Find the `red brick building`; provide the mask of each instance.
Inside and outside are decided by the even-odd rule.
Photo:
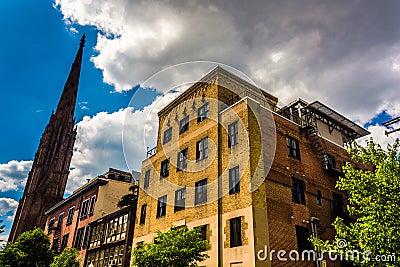
[[[117,204],[121,197],[129,193],[129,188],[132,184],[133,180],[131,173],[126,172],[110,168],[108,172],[93,179],[74,191],[72,195],[50,208],[45,214],[47,219],[46,222],[45,232],[49,234],[53,250],[61,251],[66,247],[72,247],[77,248],[80,252],[80,257],[84,261],[90,235],[90,223],[95,221],[107,215],[119,210]]]

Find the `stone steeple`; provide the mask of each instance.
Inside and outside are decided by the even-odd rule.
[[[35,155],[33,164],[29,174],[22,198],[20,200],[10,234],[9,241],[13,243],[22,232],[39,227],[44,229],[45,225],[45,211],[47,210],[62,200],[66,186],[73,149],[76,136],[76,131],[74,113],[76,102],[81,67],[82,57],[85,40],[85,35],[83,35],[77,53],[61,96],[55,113],[53,112],[42,136],[40,142],[38,149]]]

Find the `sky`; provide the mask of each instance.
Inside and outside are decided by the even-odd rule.
[[[319,100],[355,122],[366,127],[376,141],[384,146],[392,142],[398,135],[385,136],[381,122],[400,114],[400,30],[400,1],[349,0],[333,1],[307,0],[298,1],[280,0],[257,0],[253,1],[223,0],[154,1],[150,0],[54,0],[50,1],[4,0],[0,2],[0,35],[4,38],[0,45],[0,62],[1,96],[0,114],[3,125],[0,134],[0,215],[6,225],[5,240],[8,232],[40,139],[51,113],[55,109],[83,33],[87,35],[82,66],[76,112],[78,131],[67,189],[67,195],[87,180],[107,171],[109,167],[127,170],[140,170],[146,147],[155,145],[157,111],[187,87],[181,85],[195,81],[218,64],[237,70],[259,86],[279,98],[279,105],[284,105],[299,97],[309,102]],[[173,86],[181,89],[168,92]]]

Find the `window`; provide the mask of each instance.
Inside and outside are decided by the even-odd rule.
[[[228,147],[231,147],[238,144],[238,125],[237,121],[229,125],[228,126]]]
[[[309,230],[308,228],[296,225],[296,235],[298,248],[298,252],[301,253],[305,250],[309,250],[311,249],[311,245],[308,239],[310,237]]]
[[[48,224],[48,233],[50,234],[52,232],[54,225],[55,221],[55,217],[54,217],[52,218],[51,218]]]
[[[207,202],[207,179],[204,179],[195,183],[195,205],[198,205],[203,204]]]
[[[320,190],[317,190],[317,194],[316,203],[318,205],[322,205],[322,194]]]
[[[286,139],[288,154],[288,156],[296,159],[300,159],[299,145],[297,140],[291,137],[287,136]]]
[[[88,210],[90,199],[86,199],[86,200],[82,202],[80,217],[81,218],[83,218],[87,216],[88,212]]]
[[[62,214],[59,214],[58,218],[57,227],[58,228],[60,228],[62,225],[64,217],[64,212],[60,213]]]
[[[140,221],[139,223],[141,224],[145,224],[146,215],[147,205],[148,204],[144,204],[141,206]]]
[[[84,227],[77,229],[77,233],[75,241],[75,245],[74,247],[78,249],[80,249],[82,245],[83,238],[85,227]]]
[[[329,154],[325,154],[324,157],[324,163],[326,167],[326,169],[336,169],[336,165],[335,158],[334,156]]]
[[[156,216],[157,218],[163,216],[167,215],[166,214],[167,197],[167,195],[165,195],[159,198],[158,199],[157,212],[157,216]]]
[[[169,142],[170,140],[171,142],[172,136],[172,127],[168,128],[165,132],[164,130],[163,144],[165,144]]]
[[[185,209],[186,192],[186,188],[182,188],[180,189],[175,191],[175,199],[174,212]]]
[[[240,179],[239,170],[239,166],[236,166],[236,167],[229,169],[229,194],[234,194],[232,193],[240,192]]]
[[[92,196],[90,204],[89,211],[88,213],[91,214],[95,211],[94,210],[96,199],[96,195]]]
[[[73,207],[69,209],[68,213],[67,222],[66,220],[66,225],[68,225],[72,223],[74,213],[75,207]]]
[[[62,239],[60,251],[63,251],[67,246],[69,235],[70,234],[67,234],[63,236]]]
[[[183,118],[180,122],[180,129],[179,134],[181,134],[187,131],[188,129],[189,131],[189,116],[187,116]]]
[[[208,137],[206,137],[197,142],[196,147],[196,160],[199,161],[204,159],[208,157]]]
[[[333,196],[332,205],[333,217],[343,217],[345,212],[344,211],[344,203],[342,195],[338,194],[339,193],[332,192],[332,198]]]
[[[169,161],[171,160],[167,159],[163,161],[162,160],[161,167],[160,180],[169,176],[169,170],[170,166]]]
[[[91,227],[90,226],[86,226],[85,235],[84,237],[82,246],[85,247],[88,245],[89,238],[90,234]]]
[[[147,170],[145,173],[144,182],[144,186],[143,184],[144,189],[148,188],[149,187],[150,179],[150,170]]]
[[[198,231],[201,235],[202,240],[207,240],[207,225],[203,225],[193,228]]]
[[[241,246],[242,244],[241,222],[241,217],[238,217],[230,219],[230,247],[234,247]]]
[[[207,117],[208,119],[209,113],[209,104],[207,103],[205,104],[198,109],[198,116],[197,121],[198,123],[206,119]]]
[[[294,178],[292,178],[292,198],[293,202],[306,205],[305,204],[305,194],[304,192],[305,188],[304,181]]]
[[[54,237],[51,249],[57,252],[58,252],[59,239],[58,237]]]
[[[179,152],[178,151],[177,162],[177,171],[179,171],[187,168],[187,164],[188,158],[187,160],[188,154],[188,148],[187,148],[183,150]]]

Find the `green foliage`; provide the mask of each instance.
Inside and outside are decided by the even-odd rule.
[[[53,261],[50,265],[50,267],[79,267],[80,265],[81,259],[78,258],[79,254],[78,250],[74,248],[65,248],[59,255],[55,257]]]
[[[138,188],[139,188],[137,184],[133,184],[129,189],[130,193],[126,195],[124,195],[118,203],[117,206],[120,208],[129,207],[133,210],[136,211],[137,204],[138,198]]]
[[[50,243],[48,235],[45,234],[43,230],[38,228],[34,230],[25,232],[21,234],[18,238],[16,242],[12,243],[8,243],[3,250],[0,255],[0,266],[9,267],[30,267],[49,266],[52,260],[53,255],[50,249]]]
[[[342,252],[353,250],[358,250],[361,254],[365,251],[370,251],[370,256],[365,258],[361,256],[359,261],[350,258],[349,261],[354,261],[357,265],[364,266],[399,266],[400,260],[400,225],[399,221],[400,211],[400,183],[399,140],[396,140],[394,144],[388,146],[387,151],[383,149],[371,139],[365,147],[354,144],[349,148],[349,152],[355,162],[365,164],[364,166],[369,166],[368,170],[360,170],[355,168],[349,163],[343,168],[345,176],[338,179],[337,188],[344,191],[348,194],[350,206],[347,207],[350,214],[356,218],[356,222],[346,225],[342,219],[337,218],[333,224],[337,234],[333,242],[312,239],[314,246],[321,250],[335,250]],[[375,261],[375,257],[379,255],[395,255],[395,262],[385,262],[384,265],[380,262]],[[339,239],[345,239],[348,245],[343,248],[338,248],[337,243]]]
[[[202,239],[199,230],[188,230],[186,226],[185,227],[173,228],[163,233],[157,230],[157,235],[152,243],[140,243],[133,249],[133,259],[134,257],[133,265],[140,267],[152,267],[156,266],[161,267],[188,267],[197,266],[197,262],[201,262],[209,257],[205,251],[206,251],[209,246],[209,241]]]

